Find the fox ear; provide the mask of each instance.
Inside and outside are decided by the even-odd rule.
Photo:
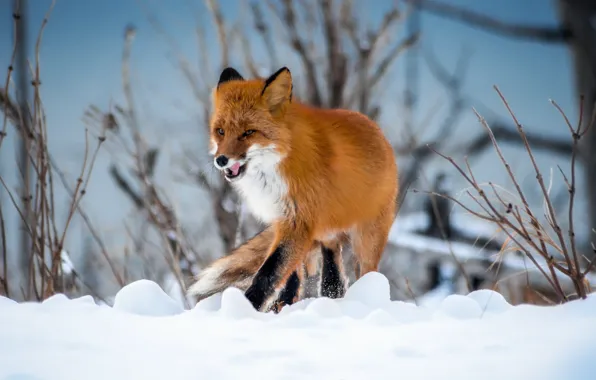
[[[228,67],[224,69],[220,75],[219,82],[218,80],[217,89],[223,83],[233,80],[244,80],[244,78],[235,69],[231,67]]]
[[[283,111],[286,105],[291,102],[293,85],[290,71],[287,67],[283,67],[266,79],[261,95],[270,112],[275,115]]]

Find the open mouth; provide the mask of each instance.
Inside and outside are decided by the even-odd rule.
[[[246,170],[247,163],[242,164],[238,162],[237,161],[235,164],[224,170],[225,178],[230,181],[232,180],[236,180],[242,177]]]

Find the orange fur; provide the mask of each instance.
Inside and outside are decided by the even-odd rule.
[[[246,294],[257,309],[265,309],[273,294],[283,286],[290,275],[304,264],[312,271],[311,252],[319,245],[335,248],[346,236],[350,238],[359,267],[357,278],[368,272],[377,270],[396,211],[395,203],[398,193],[398,172],[392,148],[379,127],[372,120],[357,112],[340,109],[321,109],[301,103],[292,97],[292,79],[288,69],[283,68],[266,80],[262,79],[225,78],[223,72],[218,86],[214,91],[214,111],[211,122],[211,146],[215,157],[225,156],[231,162],[243,162],[246,173],[233,183],[253,208],[253,212],[271,226],[268,238],[262,241],[258,248],[266,251],[265,255],[254,255],[247,266],[247,251],[225,257],[227,269],[239,265],[254,275]],[[261,157],[276,158],[275,171],[262,170],[263,176],[272,175],[271,180],[263,182],[264,195],[254,194],[248,184],[252,161],[257,162]],[[252,157],[254,147],[261,156]]]

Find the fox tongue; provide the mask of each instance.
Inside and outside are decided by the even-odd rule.
[[[236,162],[229,168],[233,175],[233,176],[237,176],[239,172],[241,165],[239,162]]]

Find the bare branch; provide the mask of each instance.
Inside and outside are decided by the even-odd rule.
[[[229,43],[225,23],[223,16],[219,7],[219,2],[212,0],[206,0],[206,4],[211,13],[214,22],[216,26],[221,52],[221,63],[222,67],[227,67],[230,61],[229,58]]]
[[[559,278],[561,274],[569,279],[575,290],[575,296],[585,299],[589,291],[589,285],[584,278],[587,271],[580,268],[574,240],[573,222],[570,222],[568,235],[571,242],[571,250],[568,250],[551,201],[550,188],[545,185],[542,175],[538,167],[526,133],[499,89],[495,88],[516,126],[518,138],[523,144],[536,174],[536,181],[540,187],[546,209],[547,224],[542,224],[534,214],[509,164],[498,145],[496,137],[491,128],[483,117],[475,111],[476,115],[488,134],[491,143],[514,186],[519,197],[519,204],[513,205],[500,196],[492,183],[489,184],[500,204],[495,205],[473,175],[468,164],[469,175],[450,157],[441,153],[435,152],[451,163],[476,192],[477,196],[468,191],[468,195],[485,213],[476,212],[451,197],[447,196],[466,210],[483,219],[491,221],[507,234],[508,238],[516,244],[516,249],[523,252],[542,274],[562,301],[573,299],[573,295],[566,294]],[[554,103],[556,107],[562,115],[573,137],[573,151],[576,152],[581,122],[575,130],[569,122],[563,111]],[[570,208],[573,208],[574,180],[569,181],[564,175],[565,182],[569,185],[570,203]],[[548,272],[544,270],[537,260],[539,256],[546,265]],[[553,255],[554,251],[561,255],[564,260],[556,260]],[[557,241],[550,236],[548,226],[553,231]],[[576,160],[572,159],[572,178],[575,172],[574,167]],[[568,218],[573,219],[571,209]],[[499,211],[500,206],[504,207],[505,211]],[[528,245],[522,245],[522,241]],[[593,264],[589,263],[588,268]]]
[[[304,65],[307,84],[307,92],[309,100],[314,106],[320,106],[323,104],[318,81],[316,74],[316,66],[312,57],[299,33],[296,14],[292,0],[282,0],[282,10],[277,8],[274,4],[270,2],[270,7],[285,24],[289,33],[290,43],[291,47],[295,50]]]
[[[275,71],[278,65],[277,54],[274,41],[272,35],[271,29],[265,21],[265,16],[264,18],[263,12],[259,3],[253,0],[250,4],[250,8],[253,16],[254,22],[254,29],[258,32],[261,37],[268,52],[270,63],[270,71],[273,72]]]
[[[121,286],[125,285],[123,278],[117,270],[113,261],[109,256],[107,248],[96,229],[93,225],[90,218],[79,203],[77,206],[77,210],[95,241],[98,245],[104,258],[108,264],[113,275],[118,284]],[[70,187],[65,175],[58,167],[54,159],[50,155],[50,163],[52,164],[52,168],[56,171],[61,182],[70,197],[74,197],[75,193]]]
[[[241,42],[241,46],[243,51],[244,59],[245,64],[249,72],[252,77],[260,77],[259,72],[252,56],[252,52],[251,45],[249,40],[244,33],[240,33],[239,36]]]
[[[2,274],[0,280],[0,285],[2,285],[2,294],[7,297],[10,297],[9,285],[8,268],[8,254],[6,236],[5,222],[3,212],[2,204],[0,201],[0,240],[2,252]]]
[[[445,67],[439,63],[430,50],[425,53],[425,60],[435,78],[445,87],[450,94],[449,99],[450,107],[447,115],[441,124],[438,129],[438,135],[433,138],[431,144],[420,145],[413,149],[409,146],[415,145],[416,139],[424,125],[430,123],[423,123],[422,126],[414,128],[411,123],[405,132],[409,133],[407,140],[409,143],[404,147],[396,147],[396,152],[400,153],[409,152],[414,159],[412,166],[403,174],[404,183],[410,183],[414,181],[415,177],[423,166],[431,156],[431,152],[427,147],[427,145],[433,146],[437,148],[443,144],[456,126],[458,120],[461,116],[465,105],[463,94],[461,93],[470,55],[463,50],[453,74],[449,73]]]
[[[329,98],[328,103],[330,108],[338,108],[342,103],[342,99],[343,89],[346,83],[345,79],[347,71],[347,58],[343,52],[339,32],[339,22],[333,17],[332,0],[321,0],[320,5],[323,16],[323,27],[327,48],[327,60],[328,70],[327,75],[328,79],[328,94]]]
[[[525,132],[527,138],[532,147],[549,151],[557,154],[570,155],[573,153],[573,149],[572,144],[566,141],[554,138],[550,138],[544,135]],[[506,142],[516,144],[520,144],[524,143],[519,138],[519,134],[514,128],[499,122],[493,122],[491,128],[496,139],[502,142]],[[474,155],[483,152],[491,143],[490,137],[486,134],[482,134],[467,144],[465,148],[467,155]]]
[[[385,75],[388,69],[399,56],[401,53],[418,41],[419,34],[409,36],[400,43],[395,45],[385,57],[378,65],[377,69],[372,75],[370,79],[370,83],[371,87],[376,86]]]
[[[511,24],[498,20],[486,15],[481,14],[442,2],[431,0],[402,0],[410,3],[414,3],[429,12],[437,15],[460,21],[472,26],[484,29],[490,32],[513,38],[534,40],[551,43],[566,43],[570,41],[572,37],[572,30],[563,26],[538,26]]]
[[[132,187],[126,179],[121,175],[119,171],[115,165],[111,165],[109,171],[110,175],[113,179],[117,187],[125,194],[126,194],[133,203],[137,209],[143,209],[143,202],[142,198],[136,191],[132,189]]]

